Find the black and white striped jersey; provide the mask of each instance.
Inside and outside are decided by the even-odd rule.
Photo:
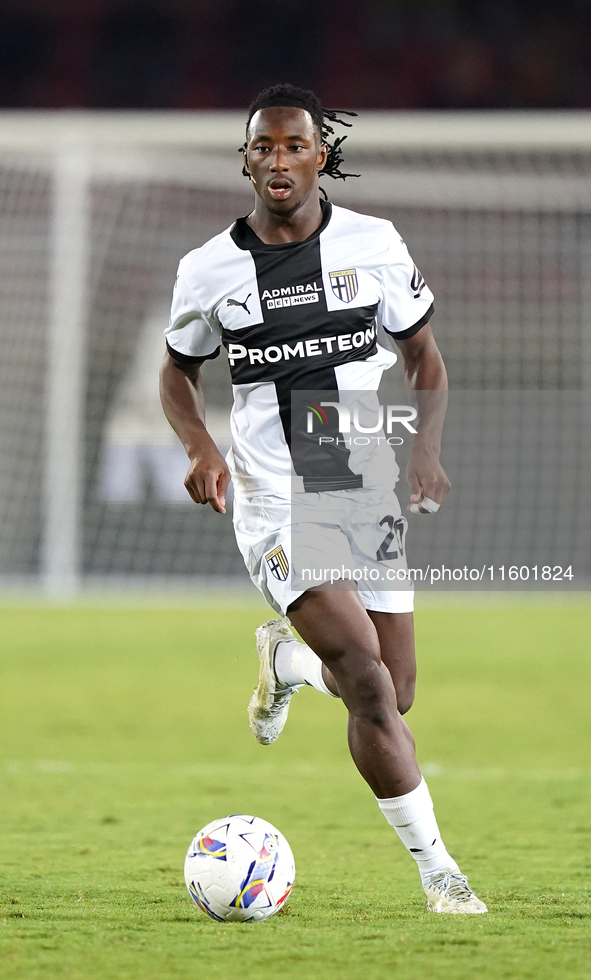
[[[301,477],[307,490],[353,488],[364,483],[345,447],[335,454],[332,474],[314,474],[292,447],[292,391],[320,392],[377,391],[382,373],[396,361],[396,355],[378,342],[378,324],[397,340],[410,337],[429,321],[433,310],[433,296],[391,222],[322,202],[323,220],[316,232],[303,242],[269,246],[261,241],[243,218],[181,260],[174,289],[170,321],[165,334],[170,355],[182,363],[215,357],[223,343],[228,353],[234,396],[231,418],[232,448],[229,459],[236,490],[250,494],[287,493],[293,488],[293,477]]]

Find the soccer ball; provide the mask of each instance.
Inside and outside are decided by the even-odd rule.
[[[260,818],[247,815],[232,815],[209,823],[194,837],[186,856],[184,870],[186,885],[193,900],[200,909],[216,921],[259,921],[269,918],[281,908],[290,894],[295,879],[295,865],[290,847],[283,835],[271,824]]]

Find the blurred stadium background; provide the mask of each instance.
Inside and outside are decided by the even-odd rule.
[[[52,3],[22,1],[0,11],[0,229],[2,363],[0,377],[0,587],[41,587],[50,595],[69,595],[89,586],[176,587],[248,585],[229,521],[191,503],[182,484],[187,461],[159,408],[155,378],[163,347],[162,334],[178,259],[249,210],[252,190],[239,171],[245,107],[258,88],[281,79],[316,88],[324,103],[362,111],[346,146],[347,168],[363,178],[326,185],[332,201],[394,220],[437,297],[436,328],[454,389],[549,389],[582,393],[591,389],[591,115],[591,55],[588,5],[580,0],[559,4],[517,1],[314,3],[296,0],[284,9],[265,0],[212,2]],[[210,427],[221,448],[228,446],[229,377],[223,357],[205,372]],[[589,523],[578,519],[574,494],[568,540],[588,543]],[[572,445],[580,445],[582,417]]]
[[[0,16],[0,102],[7,107],[176,108],[242,108],[260,88],[281,78],[319,90],[326,103],[367,108],[414,109],[585,108],[591,107],[591,48],[589,42],[589,4],[584,0],[362,0],[293,0],[287,5],[265,0],[85,0],[84,4],[69,0],[3,0]]]

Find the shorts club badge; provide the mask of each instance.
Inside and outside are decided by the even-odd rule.
[[[289,562],[282,546],[280,545],[265,556],[265,559],[273,576],[280,581],[286,581],[289,571]]]
[[[349,269],[347,270],[335,271],[329,273],[330,281],[332,290],[339,300],[347,303],[351,302],[358,292],[358,285],[356,269]]]

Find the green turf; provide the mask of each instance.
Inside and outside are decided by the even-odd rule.
[[[245,708],[254,680],[252,631],[266,613],[263,608],[0,610],[0,845],[2,880],[0,973],[3,980],[136,978],[140,980],[287,978],[443,980],[587,978],[591,971],[591,780],[589,738],[591,604],[532,607],[502,604],[492,607],[426,607],[417,616],[420,674],[417,704],[409,716],[447,843],[492,911],[485,917],[445,917],[425,913],[416,870],[347,757],[343,705],[307,689],[297,696],[286,732],[274,747],[259,748],[248,731]],[[292,843],[299,875],[286,911],[261,925],[215,924],[193,907],[182,878],[183,855],[193,834],[210,819],[237,811],[253,812],[275,823]]]

